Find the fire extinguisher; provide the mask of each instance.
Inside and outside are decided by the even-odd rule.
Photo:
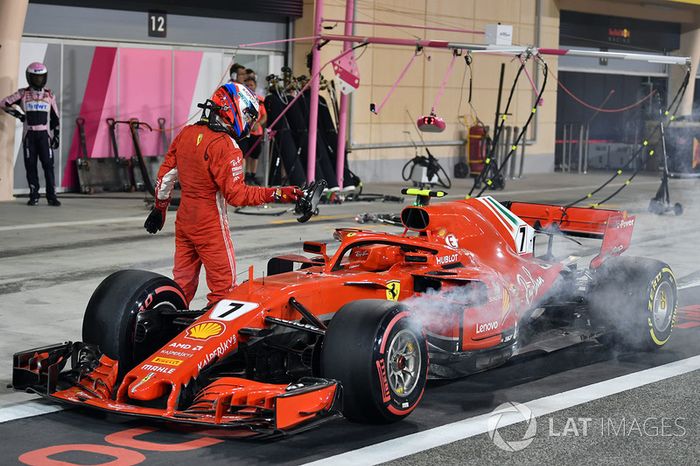
[[[470,173],[472,176],[480,174],[484,168],[484,163],[486,156],[489,143],[488,128],[479,122],[469,128],[467,146],[468,161]]]

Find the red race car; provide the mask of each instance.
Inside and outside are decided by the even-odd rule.
[[[629,245],[635,220],[623,212],[523,203],[501,203],[490,197],[430,203],[431,197],[444,197],[444,192],[403,190],[418,199],[402,211],[403,232],[396,234],[348,228],[336,230],[337,250],[329,255],[326,243],[306,242],[302,248],[312,256],[289,255],[270,258],[264,278],[250,277],[215,306],[201,310],[187,309],[181,290],[171,279],[148,271],[126,270],[114,273],[102,282],[88,303],[83,324],[83,342],[65,343],[14,354],[13,387],[33,391],[59,401],[116,413],[198,425],[239,429],[241,435],[274,435],[303,429],[340,414],[355,422],[395,422],[409,415],[420,403],[428,378],[455,378],[498,366],[527,351],[552,351],[593,338],[639,349],[659,348],[668,341],[677,316],[676,282],[668,264],[650,259],[619,256]],[[554,260],[553,244],[556,237],[583,237],[603,240],[599,254],[583,269],[571,260]],[[319,193],[309,191],[306,210],[314,210]],[[545,239],[538,247],[542,254],[535,254],[535,239]]]

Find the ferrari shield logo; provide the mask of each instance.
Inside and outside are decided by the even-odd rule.
[[[196,145],[199,146],[200,142],[201,143],[203,139],[203,133],[199,133],[201,134],[198,134]]]
[[[401,286],[400,281],[396,280],[391,280],[386,285],[386,300],[397,301],[399,296]]]

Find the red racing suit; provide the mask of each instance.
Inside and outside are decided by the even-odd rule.
[[[214,131],[204,124],[188,125],[180,132],[171,145],[159,170],[156,186],[156,207],[167,207],[175,184],[179,178],[181,189],[181,200],[176,219],[176,242],[173,277],[183,290],[189,303],[193,298],[198,286],[201,264],[205,266],[207,283],[210,292],[207,296],[210,305],[218,301],[236,284],[236,268],[233,243],[230,235],[227,214],[227,203],[236,206],[246,206],[259,205],[273,201],[276,189],[248,186],[244,182],[243,155],[237,143],[227,133]]]

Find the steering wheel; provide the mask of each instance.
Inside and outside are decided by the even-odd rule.
[[[294,213],[298,215],[297,221],[301,223],[305,223],[313,216],[318,214],[318,207],[323,191],[327,186],[325,179],[313,182],[304,188],[303,189],[303,195],[297,200]]]

